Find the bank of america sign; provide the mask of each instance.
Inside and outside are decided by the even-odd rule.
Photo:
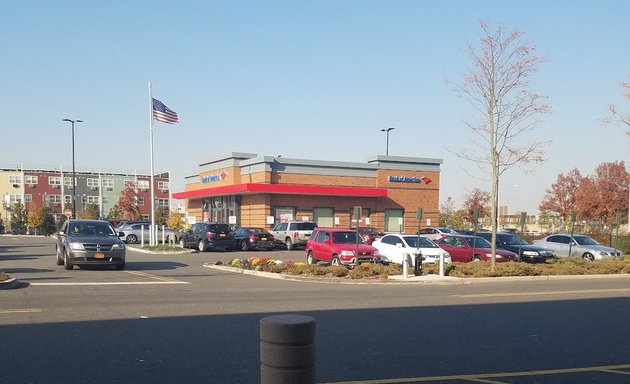
[[[412,183],[423,183],[428,184],[431,182],[430,178],[426,177],[418,177],[398,176],[394,176],[390,175],[389,177],[388,175],[388,181],[391,182]]]

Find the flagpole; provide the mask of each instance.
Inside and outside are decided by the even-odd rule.
[[[154,214],[155,210],[154,205],[154,166],[153,143],[153,101],[151,89],[151,81],[148,84],[149,95],[150,115],[150,122],[149,126],[150,134],[150,194],[151,202],[150,207],[151,211],[150,213],[151,223],[149,241],[150,246],[155,245],[154,238],[155,219]]]

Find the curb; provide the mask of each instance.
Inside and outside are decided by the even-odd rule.
[[[146,250],[141,248],[133,247],[126,245],[125,244],[125,249],[130,251],[148,254],[169,254],[169,251],[158,251]],[[190,249],[186,249],[188,250],[180,251],[176,252],[177,254],[194,253],[197,251]],[[175,247],[178,248],[180,247]]]
[[[0,290],[12,289],[16,287],[19,283],[19,282],[20,281],[15,278],[10,278],[10,279],[0,282]]]
[[[415,276],[404,279],[402,275],[389,276],[387,280],[353,280],[334,278],[308,277],[304,276],[286,275],[269,272],[249,270],[206,263],[202,265],[207,268],[228,272],[262,277],[281,280],[308,282],[332,284],[332,283],[341,284],[424,284],[451,285],[459,285],[495,283],[510,281],[518,282],[521,281],[538,281],[588,279],[625,279],[630,280],[630,274],[578,275],[555,275],[533,276],[495,277],[473,278],[468,278],[432,275]]]

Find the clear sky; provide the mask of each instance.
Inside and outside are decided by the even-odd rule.
[[[460,206],[466,194],[476,187],[490,191],[490,182],[472,165],[453,155],[467,146],[471,135],[463,122],[474,117],[467,102],[457,96],[445,78],[459,83],[470,64],[465,47],[479,40],[481,19],[526,33],[523,40],[536,44],[538,54],[548,58],[533,79],[533,89],[549,97],[553,110],[538,127],[533,137],[550,141],[545,164],[526,174],[514,167],[501,181],[499,205],[508,205],[510,214],[519,211],[536,212],[545,190],[560,174],[575,168],[588,175],[601,163],[629,159],[629,142],[621,127],[602,124],[610,102],[629,112],[630,102],[623,99],[620,81],[630,81],[629,1],[372,1],[368,0],[268,1],[74,1],[0,1],[0,106],[2,141],[0,166],[55,167],[71,168],[71,129],[63,118],[85,120],[75,130],[77,168],[147,172],[150,166],[148,82],[152,82],[153,96],[180,114],[179,125],[154,124],[155,169],[172,173],[173,191],[183,191],[184,177],[196,173],[198,164],[232,152],[251,152],[266,156],[362,162],[386,151],[384,128],[395,127],[390,133],[389,155],[443,158],[440,201],[452,197]]]

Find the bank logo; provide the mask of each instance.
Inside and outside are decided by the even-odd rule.
[[[391,182],[415,183],[420,183],[429,184],[431,183],[431,179],[427,177],[419,177],[397,176],[390,176],[392,175],[388,176],[388,181]]]
[[[201,179],[202,183],[216,182],[225,180],[227,178],[228,174],[228,173],[224,171],[220,173],[215,175],[203,176]]]

